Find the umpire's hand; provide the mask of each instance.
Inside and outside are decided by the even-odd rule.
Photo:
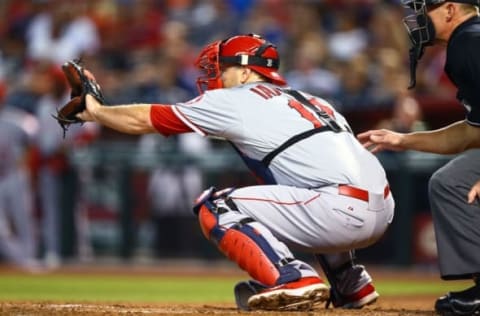
[[[480,198],[480,180],[474,184],[468,194],[468,203],[472,204],[479,196]]]
[[[385,150],[401,151],[405,149],[402,144],[404,134],[391,131],[384,129],[379,130],[371,130],[357,135],[357,139],[361,142],[364,147],[368,149],[373,153],[376,153]]]

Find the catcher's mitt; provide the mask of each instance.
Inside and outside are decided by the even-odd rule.
[[[71,88],[71,100],[57,111],[57,114],[53,116],[60,125],[64,132],[64,136],[70,124],[82,123],[84,122],[75,116],[86,109],[85,98],[88,93],[89,94],[95,97],[100,103],[104,104],[104,98],[99,85],[97,83],[92,73],[82,66],[79,60],[72,60],[62,64],[62,69],[67,80]]]

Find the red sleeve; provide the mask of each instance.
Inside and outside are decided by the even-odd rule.
[[[152,124],[158,132],[167,137],[174,134],[193,132],[193,130],[181,121],[174,113],[171,106],[167,105],[156,104],[152,104],[150,112],[150,117]]]

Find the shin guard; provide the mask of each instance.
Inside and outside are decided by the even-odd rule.
[[[273,286],[297,280],[301,277],[300,271],[289,264],[293,259],[289,258],[280,258],[279,256],[264,237],[251,225],[254,221],[253,219],[245,218],[235,225],[229,228],[223,227],[218,224],[218,218],[219,214],[209,209],[206,205],[202,205],[199,209],[198,216],[201,228],[203,233],[206,238],[217,244],[218,249],[231,260],[237,263],[239,267],[247,272],[254,279],[267,286]]]
[[[274,286],[281,273],[267,256],[262,248],[244,232],[234,229],[228,229],[218,245],[220,250],[231,260],[237,263],[240,268],[248,272],[252,278],[268,286]]]

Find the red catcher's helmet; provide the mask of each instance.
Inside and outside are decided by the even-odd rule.
[[[222,41],[217,41],[206,46],[199,55],[195,64],[204,74],[197,78],[197,86],[201,94],[206,90],[218,89],[223,87],[221,77],[220,64],[227,65],[239,65],[246,66],[265,77],[271,82],[280,86],[287,85],[285,80],[277,71],[280,65],[278,52],[275,46],[258,35],[251,34],[249,35],[242,35],[234,36]]]

